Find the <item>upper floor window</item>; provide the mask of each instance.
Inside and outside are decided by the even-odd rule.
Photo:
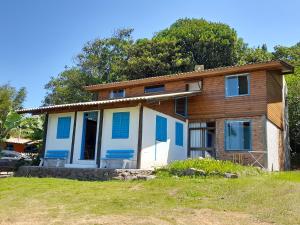
[[[231,120],[227,120],[229,121],[225,121],[225,149],[228,150],[251,150],[251,121],[249,120],[239,121]]]
[[[177,114],[185,117],[187,114],[187,98],[185,97],[181,98],[176,98],[175,101],[175,113]]]
[[[226,76],[225,80],[226,97],[239,96],[244,95],[248,95],[250,92],[250,85],[249,74],[243,74],[241,75]]]
[[[146,86],[144,89],[144,93],[148,93],[163,92],[165,90],[165,86],[163,85],[156,85],[154,86]]]
[[[121,90],[112,90],[110,93],[110,98],[112,99],[117,98],[121,98],[125,97],[125,90],[123,89],[119,89]]]

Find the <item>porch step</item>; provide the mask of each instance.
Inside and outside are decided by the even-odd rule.
[[[89,164],[65,164],[65,168],[97,168],[97,165]]]

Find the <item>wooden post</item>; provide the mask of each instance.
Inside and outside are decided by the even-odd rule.
[[[46,146],[47,132],[48,125],[48,121],[49,117],[47,112],[45,115],[45,120],[43,126],[44,133],[43,136],[43,141],[42,148],[40,153],[40,157],[43,158],[44,158],[45,150]]]
[[[102,138],[103,122],[103,117],[104,111],[102,108],[100,111],[100,118],[98,131],[98,135],[97,148],[96,159],[97,167],[100,168],[100,164],[101,152]]]
[[[73,127],[72,138],[71,147],[70,160],[70,164],[74,163],[73,162],[74,148],[75,139],[76,129],[77,115],[77,111],[75,111],[74,120]]]
[[[139,122],[138,133],[138,137],[137,154],[137,169],[140,169],[141,167],[141,156],[142,146],[142,142],[143,132],[142,134],[143,128],[143,105],[140,105],[139,110]]]

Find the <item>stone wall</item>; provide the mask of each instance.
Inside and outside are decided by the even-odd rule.
[[[267,168],[267,159],[266,136],[266,121],[265,116],[257,116],[253,117],[234,118],[218,119],[216,121],[216,155],[217,159],[233,161],[245,165],[249,165],[260,166],[260,164]],[[250,119],[252,127],[252,150],[251,154],[246,151],[229,151],[224,149],[225,145],[224,136],[224,126],[225,120],[238,120],[240,119]],[[259,152],[261,153],[255,153],[255,151]],[[259,163],[255,161],[256,158]]]
[[[153,170],[128,169],[116,169],[84,168],[76,168],[46,167],[22,166],[15,172],[14,176],[19,177],[38,177],[43,178],[47,177],[60,178],[75,179],[79,180],[102,181],[110,180],[115,179],[122,180],[143,179],[147,180],[153,178],[152,174]]]

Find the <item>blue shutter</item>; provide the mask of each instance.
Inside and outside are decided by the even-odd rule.
[[[113,113],[112,130],[112,139],[125,139],[129,138],[129,126],[130,112],[115,112],[117,113]]]
[[[167,141],[167,119],[163,117],[157,115],[156,118],[156,140],[159,141],[165,141],[163,142]]]
[[[60,117],[58,118],[57,131],[57,139],[68,139],[70,135],[71,118],[72,117]]]
[[[226,96],[230,97],[231,96],[237,96],[239,95],[238,84],[238,77],[234,77],[236,76],[232,77],[226,77]]]
[[[176,122],[175,131],[175,144],[179,146],[183,146],[183,124],[178,122]]]

